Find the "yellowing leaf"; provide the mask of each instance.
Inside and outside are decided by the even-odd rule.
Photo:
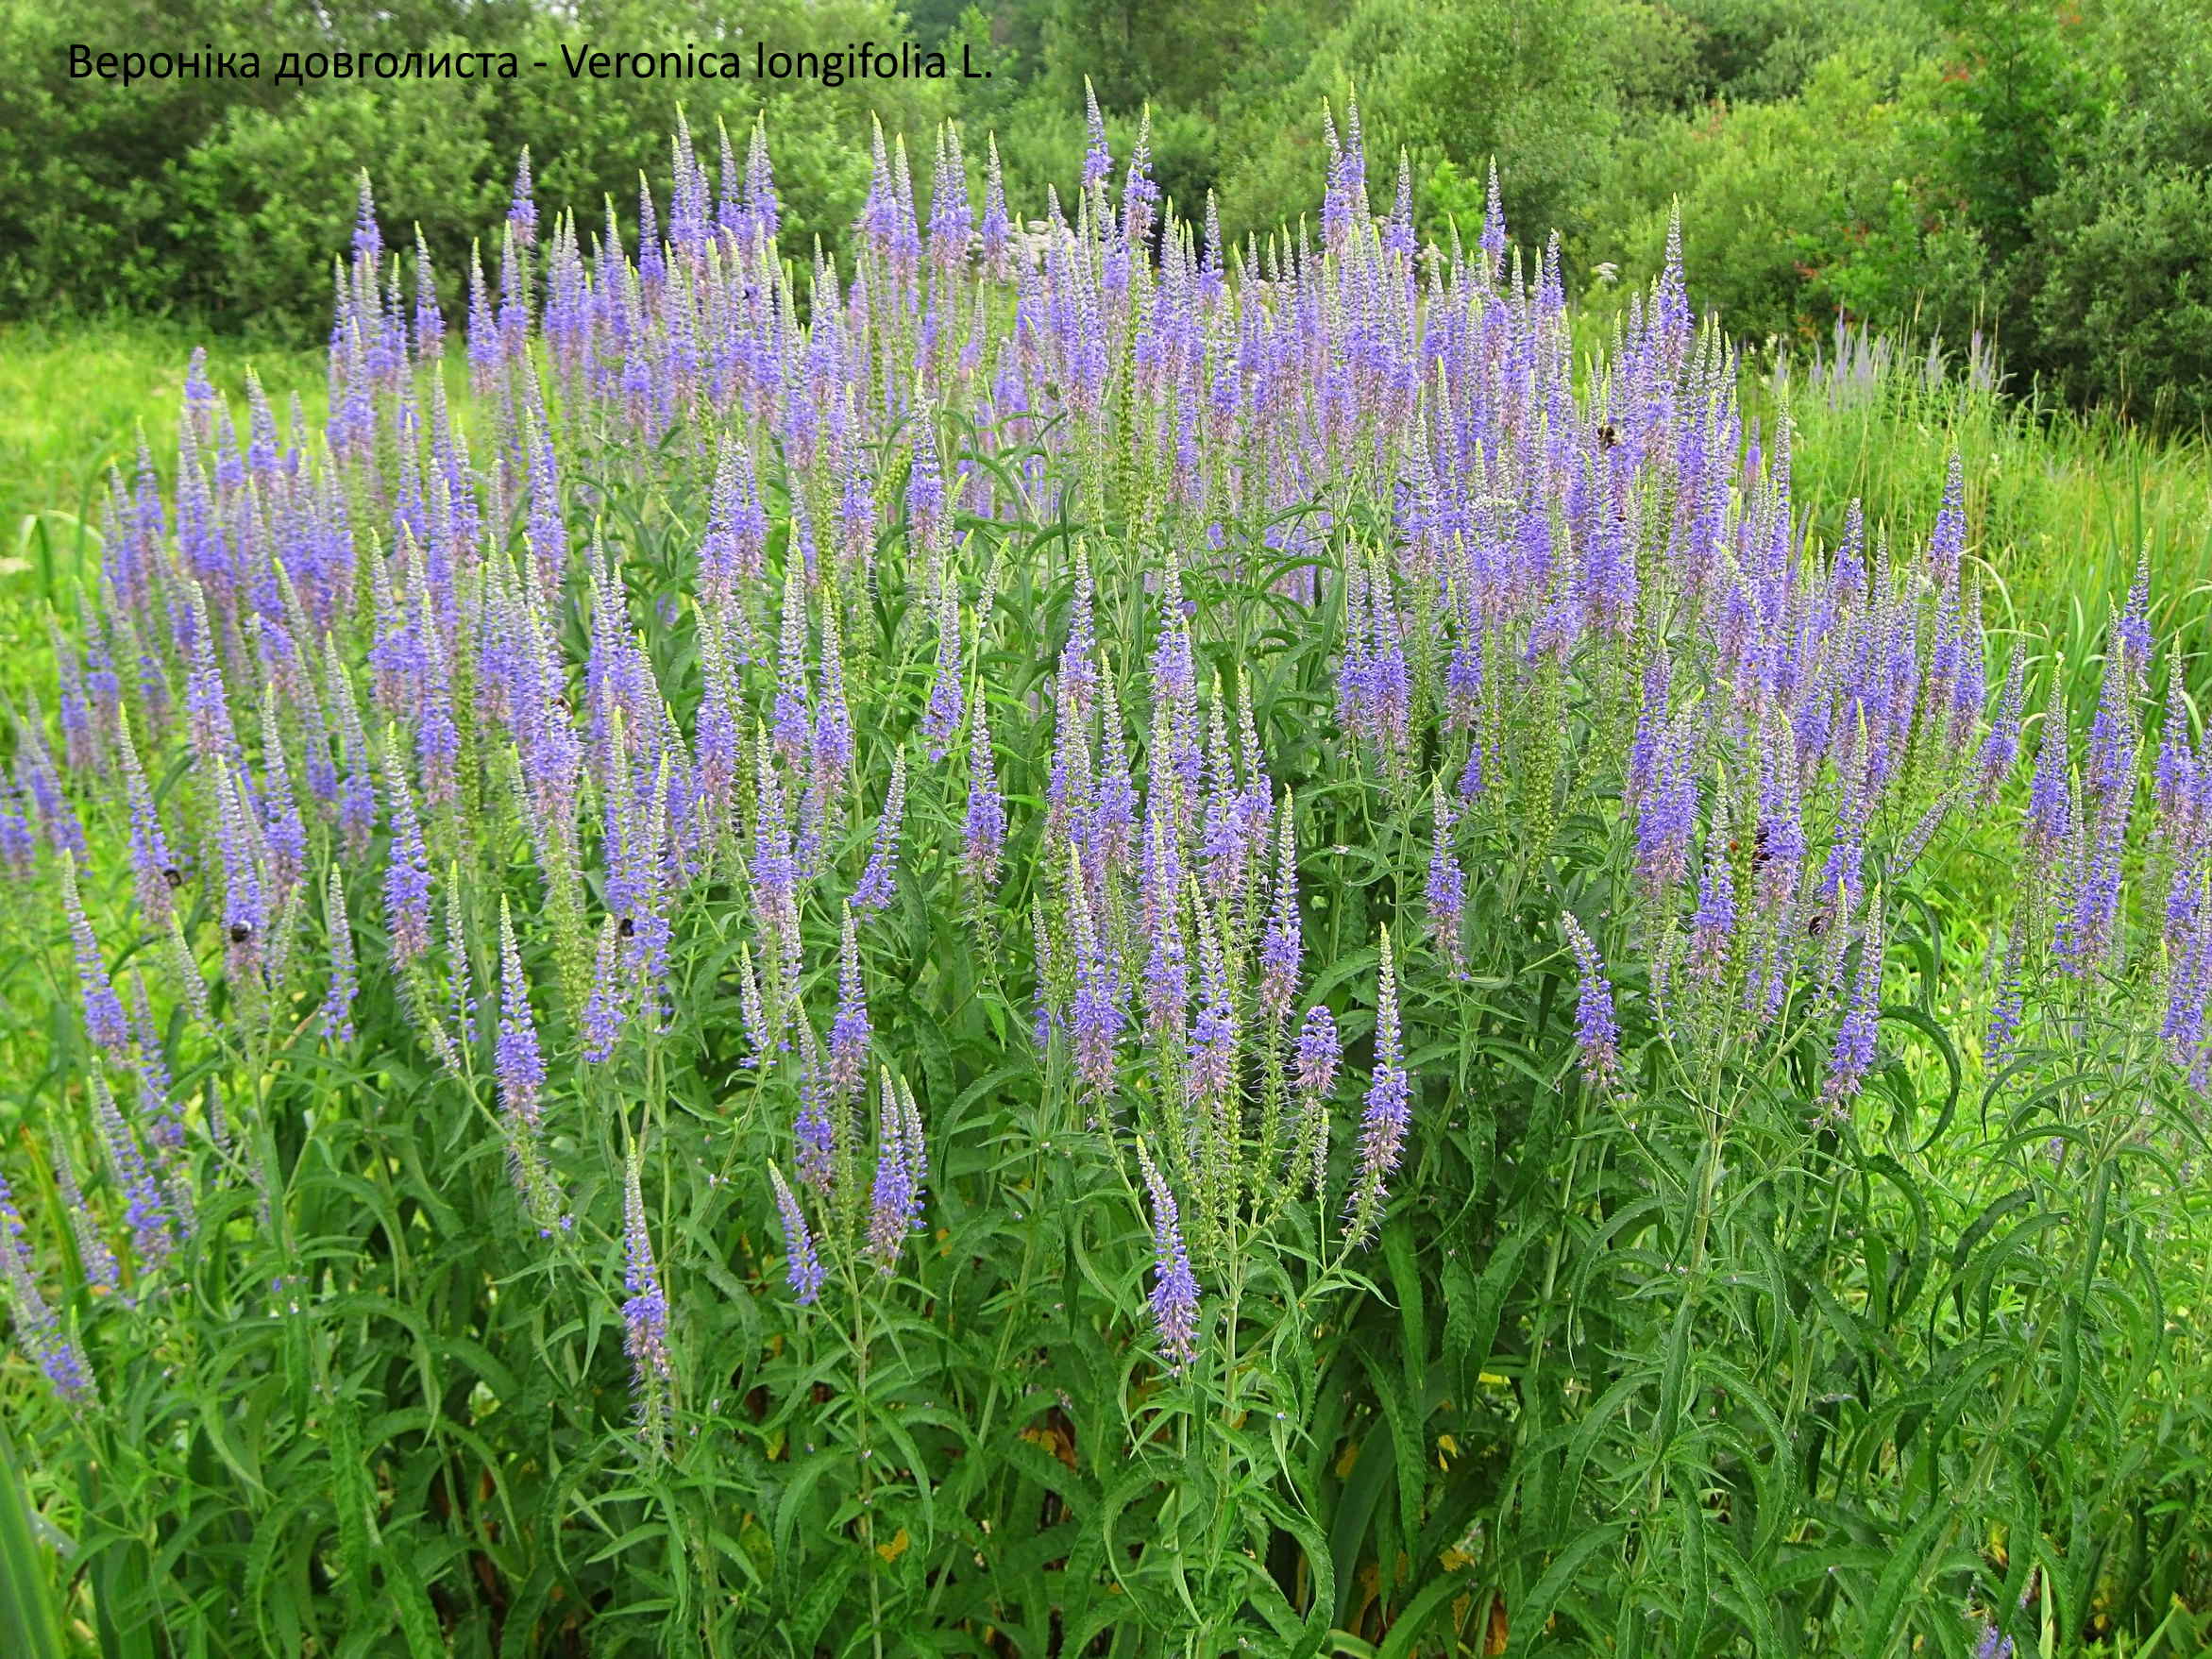
[[[1042,1425],[1034,1425],[1021,1430],[1019,1437],[1044,1449],[1072,1470],[1078,1466],[1073,1439],[1056,1425],[1048,1422]]]

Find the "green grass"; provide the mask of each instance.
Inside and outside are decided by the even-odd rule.
[[[326,398],[324,364],[320,352],[204,339],[199,333],[172,323],[119,320],[68,325],[0,325],[0,610],[18,619],[67,596],[71,579],[96,540],[105,482],[111,466],[130,471],[142,432],[165,477],[173,462],[177,414],[191,351],[207,343],[210,377],[220,393],[242,399],[249,368],[258,374],[279,415],[296,392],[312,419],[319,417]]]
[[[1953,375],[1933,384],[1920,374],[1892,373],[1872,388],[1827,386],[1798,365],[1794,375],[1748,384],[1747,407],[1769,419],[1785,403],[1798,428],[1793,458],[1799,499],[1822,515],[1815,529],[1831,541],[1841,534],[1844,503],[1862,499],[1870,534],[1887,527],[1894,538],[1923,536],[1954,449],[1963,459],[1971,549],[1984,568],[1984,612],[1993,631],[2020,633],[2037,657],[2062,652],[2072,692],[2092,683],[2083,670],[2101,648],[2110,605],[2122,603],[2140,559],[2150,568],[2153,628],[2191,660],[2190,685],[2204,687],[2212,618],[2212,457],[2201,437],[2163,439],[2105,415],[2079,415],[2032,397],[2009,398]]]

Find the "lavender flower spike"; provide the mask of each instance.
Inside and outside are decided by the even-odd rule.
[[[1287,1016],[1303,948],[1296,882],[1296,866],[1292,797],[1287,789],[1278,825],[1278,860],[1275,902],[1262,941],[1258,1002],[1271,1023]]]
[[[969,748],[971,783],[964,822],[964,861],[967,872],[979,888],[988,890],[997,878],[1005,835],[1005,812],[997,783],[986,701],[979,687],[973,698]]]
[[[798,1198],[777,1165],[770,1163],[769,1174],[774,1198],[785,1234],[787,1256],[787,1278],[798,1305],[810,1306],[817,1300],[826,1274]]]
[[[903,751],[895,751],[886,796],[870,855],[854,889],[851,903],[854,910],[865,913],[886,910],[895,895],[898,846],[905,800],[906,775]]]
[[[526,1131],[534,1132],[542,1120],[541,1095],[547,1074],[531,1008],[529,991],[507,901],[502,897],[500,909],[501,1007],[496,1056],[496,1070],[502,1107]]]
[[[350,1042],[356,1035],[351,1011],[358,990],[356,962],[340,871],[334,862],[329,872],[326,889],[326,916],[330,956],[330,977],[329,990],[321,1011],[324,1031],[333,1042]]]
[[[628,1019],[627,988],[622,977],[617,953],[618,923],[611,914],[604,919],[596,953],[593,976],[582,1023],[584,1039],[583,1057],[587,1063],[600,1063],[609,1058]]]
[[[8,1183],[0,1177],[0,1276],[4,1276],[6,1298],[24,1348],[39,1364],[57,1394],[71,1404],[96,1404],[97,1393],[85,1353],[38,1289],[24,1225]]]
[[[145,1267],[154,1268],[168,1259],[182,1229],[180,1218],[172,1221],[167,1195],[97,1067],[93,1068],[89,1077],[94,1115],[99,1125],[110,1173],[126,1202],[125,1221],[135,1251]]]
[[[421,957],[430,948],[431,921],[431,878],[419,819],[401,753],[397,726],[386,731],[385,766],[393,826],[391,854],[384,883],[389,935],[394,961],[402,967]]]
[[[61,862],[64,906],[76,956],[87,1031],[96,1045],[118,1058],[127,1053],[129,1042],[127,1022],[83,906],[76,873],[76,859],[64,852]]]
[[[1594,943],[1577,918],[1563,913],[1561,921],[1577,958],[1580,978],[1576,1022],[1582,1076],[1589,1087],[1602,1092],[1611,1090],[1619,1080],[1618,1030],[1612,989]]]
[[[1452,845],[1455,815],[1443,791],[1441,779],[1432,779],[1432,844],[1426,886],[1426,897],[1429,921],[1438,943],[1457,974],[1464,973],[1465,956],[1461,939],[1465,904],[1465,878]]]
[[[86,1202],[63,1137],[56,1133],[49,1138],[50,1160],[58,1193],[76,1238],[79,1266],[87,1283],[95,1289],[114,1291],[121,1285],[118,1261],[100,1229],[100,1221]]]
[[[881,1074],[877,1166],[870,1197],[869,1249],[886,1278],[894,1271],[903,1236],[910,1227],[920,1202],[913,1163],[906,1143],[907,1126],[887,1070]]]
[[[1195,1358],[1201,1295],[1182,1240],[1177,1204],[1143,1141],[1138,1141],[1137,1153],[1153,1212],[1157,1256],[1156,1282],[1148,1300],[1170,1372],[1180,1375]]]
[[[1325,1005],[1316,1004],[1307,1011],[1296,1041],[1293,1061],[1293,1075],[1299,1102],[1299,1112],[1293,1175],[1309,1173],[1312,1192],[1317,1197],[1326,1191],[1330,1121],[1329,1102],[1341,1056],[1341,1042],[1332,1013]]]
[[[830,1030],[828,1075],[831,1091],[838,1100],[849,1101],[858,1096],[863,1086],[871,1029],[861,973],[856,930],[849,906],[843,922],[839,968],[839,999]]]
[[[633,1363],[635,1398],[641,1428],[657,1449],[664,1442],[675,1372],[667,1344],[668,1308],[647,1227],[641,1187],[640,1156],[633,1147],[625,1162],[625,1283],[627,1297],[622,1306],[626,1349]]]
[[[1849,1101],[1856,1096],[1876,1058],[1877,1033],[1885,937],[1879,891],[1869,898],[1865,934],[1850,1002],[1840,1023],[1821,1094],[1825,1116],[1840,1121]]]
[[[1348,1246],[1371,1244],[1380,1221],[1389,1177],[1398,1165],[1410,1119],[1410,1078],[1403,1066],[1393,957],[1387,926],[1381,936],[1375,1049],[1375,1064],[1362,1119],[1358,1171],[1346,1210],[1345,1241]]]

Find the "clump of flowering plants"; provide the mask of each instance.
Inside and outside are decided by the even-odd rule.
[[[2178,690],[2159,710],[2143,593],[2117,618],[2086,735],[1984,636],[1960,490],[1904,558],[1863,530],[1814,546],[1791,499],[1790,423],[1746,429],[1732,355],[1669,266],[1595,361],[1571,351],[1558,248],[1525,259],[1494,206],[1473,245],[1417,241],[1407,185],[1376,215],[1356,121],[1332,154],[1319,230],[1234,248],[1094,141],[1075,193],[1026,229],[945,131],[924,194],[884,139],[851,247],[785,261],[765,135],[703,162],[687,132],[633,229],[538,212],[525,172],[450,331],[424,253],[389,250],[367,189],[337,289],[327,423],[225,404],[190,375],[174,482],[119,477],[78,630],[59,635],[57,717],[18,709],[3,840],[14,931],[77,990],[7,1161],[0,1268],[22,1364],[8,1384],[67,1597],[116,1651],[1166,1653],[1490,1651],[1525,1638],[1589,1651],[1967,1651],[2078,1631],[2124,1539],[2138,1599],[2187,1568],[2187,1541],[2134,1522],[2174,1427],[2133,1403],[2171,1347],[2142,1240],[2171,1217],[2212,992],[2212,779]],[[1950,870],[2018,834],[2011,913],[1959,922]]]

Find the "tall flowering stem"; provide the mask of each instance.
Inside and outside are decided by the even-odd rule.
[[[87,1033],[99,1048],[121,1058],[128,1050],[128,1027],[120,1000],[86,915],[77,884],[75,860],[65,854],[61,861],[61,879],[66,917],[76,957]]]
[[[1137,1153],[1153,1218],[1156,1251],[1155,1283],[1148,1299],[1162,1356],[1172,1373],[1183,1373],[1196,1357],[1200,1315],[1200,1292],[1183,1242],[1178,1206],[1143,1140],[1138,1141]]]
[[[1570,913],[1562,916],[1562,927],[1567,936],[1577,962],[1580,981],[1576,1011],[1576,1037],[1581,1074],[1586,1086],[1602,1092],[1613,1091],[1620,1084],[1619,1029],[1612,988],[1594,942],[1579,922]]]
[[[1411,1080],[1403,1063],[1395,971],[1390,931],[1384,928],[1380,943],[1375,1041],[1375,1061],[1361,1119],[1357,1169],[1345,1213],[1344,1239],[1348,1247],[1363,1246],[1373,1242],[1387,1203],[1390,1179],[1399,1165],[1411,1119]]]
[[[650,1239],[642,1192],[640,1156],[633,1146],[626,1160],[624,1178],[624,1242],[626,1298],[621,1306],[625,1348],[633,1366],[633,1396],[639,1427],[649,1445],[657,1450],[666,1447],[673,1400],[674,1366],[668,1345],[668,1304]]]
[[[784,1177],[780,1166],[770,1163],[769,1172],[774,1199],[785,1236],[786,1254],[786,1275],[795,1301],[802,1306],[810,1306],[818,1299],[826,1274],[799,1199]]]

